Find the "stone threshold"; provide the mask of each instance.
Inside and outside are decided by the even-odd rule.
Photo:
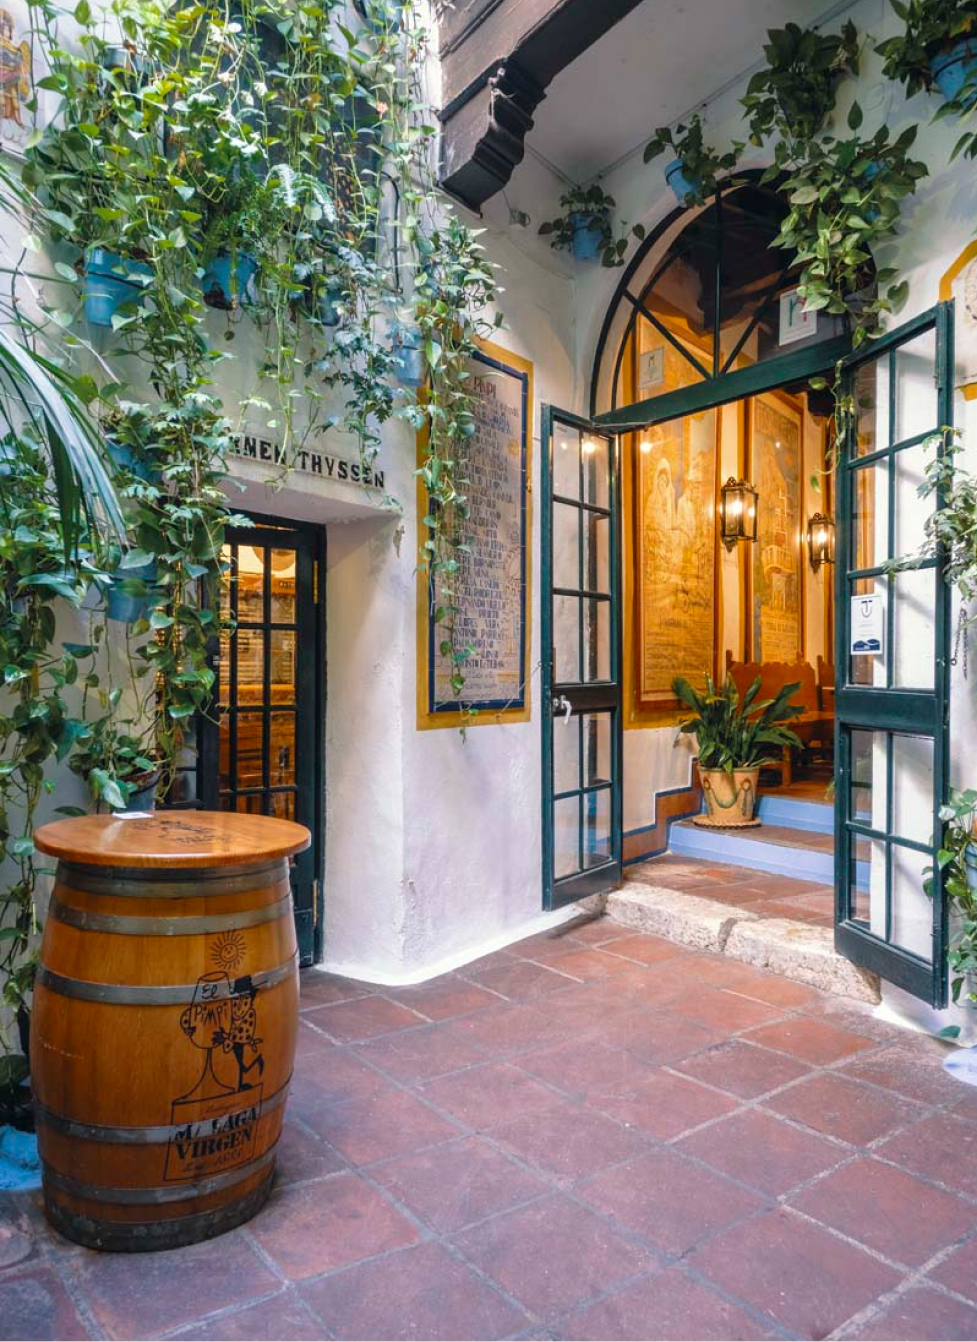
[[[783,918],[767,917],[696,894],[628,878],[622,887],[606,896],[605,915],[623,925],[701,950],[723,955],[731,959],[787,977],[831,993],[874,1004],[880,1001],[880,977],[851,963],[835,951],[832,929]]]

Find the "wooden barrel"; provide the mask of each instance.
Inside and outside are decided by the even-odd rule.
[[[31,1065],[46,1212],[54,1227],[87,1247],[124,1251],[156,1250],[188,1244],[226,1231],[254,1215],[269,1192],[295,1050],[298,1001],[297,952],[287,859],[311,842],[307,829],[290,822],[236,813],[176,812],[143,817],[94,816],[56,822],[39,829],[34,840],[41,851],[58,858],[57,877],[46,921],[32,1010]]]

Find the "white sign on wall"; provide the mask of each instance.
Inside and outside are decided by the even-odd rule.
[[[814,336],[817,331],[817,311],[805,311],[803,301],[799,296],[799,292],[796,288],[781,293],[779,301],[779,345],[785,345]]]
[[[860,595],[851,597],[850,602],[851,615],[850,626],[850,655],[855,656],[875,656],[883,653],[884,641],[884,605],[880,595]]]
[[[664,379],[664,346],[660,346],[641,352],[638,361],[638,388],[643,391],[661,384]]]

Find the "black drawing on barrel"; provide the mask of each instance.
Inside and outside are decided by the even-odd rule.
[[[181,1028],[191,1042],[206,1053],[202,1074],[195,1086],[180,1099],[202,1098],[220,1094],[230,1094],[252,1088],[246,1077],[256,1070],[259,1078],[264,1072],[264,1058],[259,1050],[263,1040],[257,1035],[256,989],[249,975],[231,981],[225,971],[217,970],[201,976],[197,982],[192,1003],[181,1014]],[[214,1056],[217,1052],[235,1057],[236,1077],[229,1083],[219,1077],[214,1067]]]

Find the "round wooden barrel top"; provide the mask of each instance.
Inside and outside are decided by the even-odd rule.
[[[312,837],[304,826],[276,818],[232,812],[185,811],[140,815],[101,815],[64,819],[40,827],[33,836],[36,847],[43,853],[64,860],[94,866],[129,868],[201,868],[246,865],[293,855],[308,848]]]

